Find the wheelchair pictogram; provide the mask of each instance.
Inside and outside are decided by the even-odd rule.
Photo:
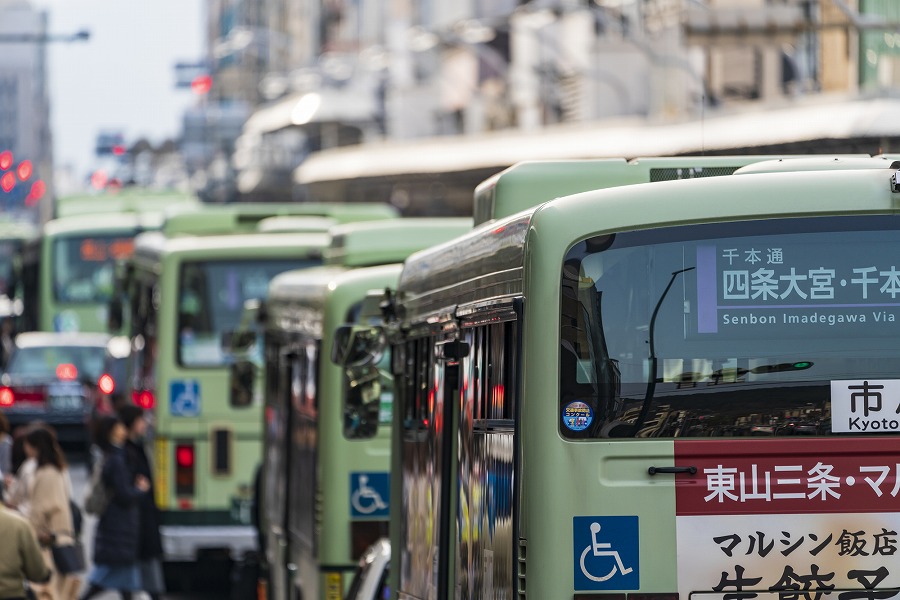
[[[200,385],[198,381],[194,380],[183,380],[181,381],[173,381],[170,386],[170,412],[173,416],[188,417],[195,417],[200,415]]]
[[[574,586],[576,590],[612,590],[639,589],[640,584],[639,571],[639,536],[637,516],[583,516],[573,518],[573,540]]]
[[[600,582],[607,581],[619,572],[623,575],[631,573],[633,569],[624,565],[620,556],[619,552],[611,549],[611,544],[606,542],[598,542],[598,535],[602,527],[599,523],[593,522],[590,527],[592,540],[591,544],[584,548],[580,561],[580,567],[584,575],[590,580]],[[605,576],[599,576],[592,574],[585,564],[585,559],[590,551],[594,557],[611,557],[615,560],[611,570]]]
[[[351,506],[353,515],[366,516],[383,515],[387,513],[389,508],[388,499],[388,489],[387,474],[381,473],[353,473],[351,483]]]

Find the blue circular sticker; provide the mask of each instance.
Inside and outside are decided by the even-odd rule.
[[[576,401],[569,404],[564,408],[562,417],[564,425],[569,429],[573,431],[582,431],[588,428],[592,422],[593,418],[593,412],[591,407],[587,404],[581,401]]]

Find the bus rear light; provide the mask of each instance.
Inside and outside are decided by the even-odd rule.
[[[195,448],[193,443],[187,442],[177,443],[175,447],[175,462],[176,466],[175,477],[175,491],[177,496],[193,496],[195,492]]]
[[[104,374],[99,377],[98,383],[98,387],[101,392],[105,394],[109,395],[113,393],[115,389],[115,382],[113,378],[110,374]]]
[[[15,395],[12,389],[3,386],[0,390],[0,406],[9,407],[13,405],[15,401]]]
[[[137,390],[132,392],[132,402],[136,405],[146,410],[154,409],[155,405],[155,396],[152,390]]]

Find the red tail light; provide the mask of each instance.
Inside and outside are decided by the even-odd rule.
[[[132,392],[132,400],[134,404],[146,410],[153,409],[155,405],[155,397],[152,390],[137,390]]]
[[[61,363],[56,368],[56,375],[58,379],[66,381],[76,380],[78,373],[77,368],[72,363]]]
[[[9,390],[15,403],[41,403],[46,402],[47,394],[47,389],[43,386],[25,386],[27,387],[15,388],[4,388]]]
[[[0,406],[8,407],[13,405],[15,401],[15,395],[12,389],[3,386],[0,390]]]
[[[113,393],[115,389],[115,382],[112,376],[108,374],[102,374],[98,381],[98,387],[102,393],[109,395]]]
[[[186,442],[176,444],[175,449],[175,460],[176,466],[175,481],[176,495],[181,496],[192,496],[195,492],[195,448],[193,443]]]

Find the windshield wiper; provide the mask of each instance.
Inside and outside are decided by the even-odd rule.
[[[657,302],[651,317],[648,334],[649,334],[649,371],[646,390],[640,413],[635,422],[628,437],[634,437],[643,426],[645,421],[654,397],[657,378],[657,370],[658,360],[656,354],[654,341],[655,323],[662,304],[678,276],[688,271],[695,269],[697,267],[689,267],[672,273],[669,281],[665,289]]]

